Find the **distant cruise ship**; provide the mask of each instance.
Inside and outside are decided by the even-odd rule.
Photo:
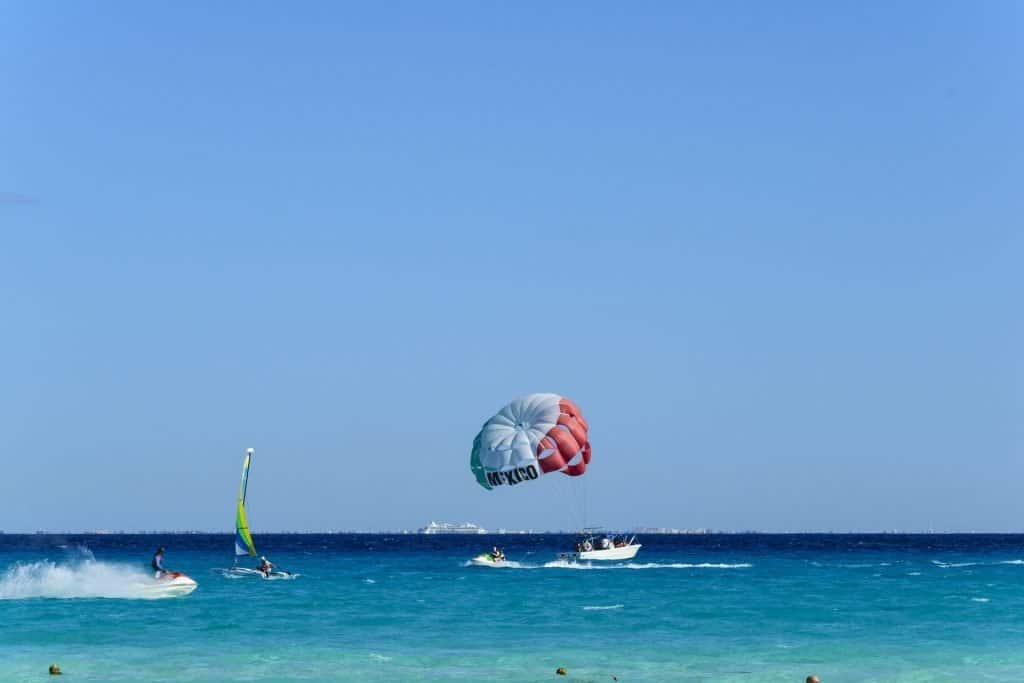
[[[473,523],[453,524],[445,522],[436,522],[432,521],[426,526],[418,530],[420,534],[486,534],[488,531]]]

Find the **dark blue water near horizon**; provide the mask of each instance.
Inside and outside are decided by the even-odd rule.
[[[998,553],[1024,549],[1024,534],[997,533],[764,533],[751,533],[637,534],[647,550],[669,550],[691,549],[712,552],[750,551],[770,553],[827,552],[843,553],[876,551]],[[529,551],[541,548],[564,549],[571,546],[576,536],[568,533],[453,534],[313,532],[259,533],[260,546],[272,547],[286,552],[311,547],[325,548],[337,552],[422,552],[436,550],[475,550],[483,546],[499,545]],[[124,534],[36,533],[32,534],[0,533],[0,552],[13,552],[44,548],[60,548],[68,544],[83,545],[91,548],[147,551],[158,546],[177,547],[185,551],[230,551],[233,534],[193,532],[153,532]]]
[[[52,660],[81,681],[399,681],[468,680],[687,681],[801,681],[812,672],[824,681],[1024,681],[1024,534],[755,534],[643,535],[641,554],[629,562],[571,564],[556,557],[574,545],[569,535],[259,534],[257,550],[299,576],[292,580],[239,579],[224,572],[232,560],[232,534],[0,534],[0,681],[36,681]],[[195,578],[199,585],[191,596],[144,600],[132,587],[151,579],[146,569],[156,546],[167,547],[166,564]],[[468,566],[468,559],[494,545],[502,547],[511,562],[501,570]]]

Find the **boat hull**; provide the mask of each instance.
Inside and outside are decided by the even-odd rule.
[[[269,580],[276,580],[293,578],[298,575],[282,570],[272,570],[267,574],[257,569],[242,567],[234,567],[226,571],[230,574],[241,577],[248,577],[259,578]]]
[[[587,561],[621,561],[633,559],[637,554],[642,545],[637,543],[619,547],[615,547],[604,549],[596,549],[588,551],[582,551],[572,555],[577,559]]]
[[[190,594],[199,586],[195,580],[180,572],[173,572],[159,579],[154,583],[145,587],[144,592],[147,597],[181,597]]]

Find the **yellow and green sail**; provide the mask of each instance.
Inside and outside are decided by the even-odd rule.
[[[236,521],[235,552],[236,556],[250,555],[255,556],[256,552],[249,528],[245,508],[245,501],[249,471],[253,449],[249,449],[244,460],[241,482],[237,506]]]

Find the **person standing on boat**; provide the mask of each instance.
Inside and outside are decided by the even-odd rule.
[[[151,561],[151,566],[154,571],[155,578],[160,579],[167,573],[163,566],[163,561],[165,549],[164,547],[159,547]]]

